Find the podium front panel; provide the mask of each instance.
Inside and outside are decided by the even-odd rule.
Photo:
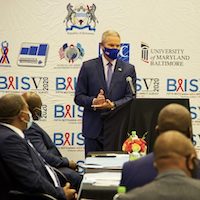
[[[102,118],[104,123],[104,151],[120,151],[123,143],[128,136],[128,132],[129,133],[134,130],[136,131],[138,136],[141,137],[147,132],[146,140],[148,145],[148,152],[152,152],[154,143],[158,135],[155,130],[156,124],[157,126],[157,121],[158,115],[161,109],[167,105],[173,103],[181,104],[189,110],[189,99],[167,99],[161,98],[157,99],[151,98],[153,99],[137,98],[139,99],[134,99],[119,107],[109,113]]]

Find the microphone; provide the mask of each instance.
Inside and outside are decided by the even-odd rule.
[[[128,76],[127,78],[126,76],[126,81],[127,81],[129,85],[133,96],[137,95],[136,94],[136,92],[133,84],[132,77]]]

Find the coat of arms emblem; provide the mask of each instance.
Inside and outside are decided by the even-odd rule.
[[[69,31],[75,29],[87,29],[95,31],[96,29],[96,25],[98,22],[98,21],[95,14],[96,9],[96,5],[94,4],[93,4],[90,6],[87,5],[87,6],[82,5],[82,4],[76,7],[73,6],[69,3],[66,8],[68,13],[63,22],[66,26],[66,31]]]

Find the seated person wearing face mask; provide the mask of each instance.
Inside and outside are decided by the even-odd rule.
[[[30,141],[36,150],[38,151],[48,164],[56,168],[62,172],[70,183],[72,187],[78,190],[81,182],[82,178],[75,170],[77,166],[75,162],[74,161],[62,156],[58,149],[57,148],[52,141],[47,132],[44,131],[35,121],[39,120],[41,116],[41,109],[42,103],[41,99],[39,95],[33,92],[27,92],[22,95],[29,107],[29,109],[32,114],[34,121],[29,129],[28,129],[24,131],[26,139],[30,140]]]
[[[157,139],[154,146],[154,167],[158,170],[158,174],[154,180],[150,183],[145,185],[145,186],[134,189],[125,194],[120,195],[116,200],[180,200],[199,200],[200,194],[200,181],[192,178],[195,174],[198,162],[196,153],[191,141],[181,133],[177,131],[168,131],[161,134]]]
[[[66,199],[68,200],[76,198],[76,192],[74,189],[70,189],[70,185],[69,183],[62,188],[56,175],[49,165],[48,166],[35,150],[30,146],[24,138],[23,131],[30,127],[32,121],[32,117],[27,104],[21,96],[16,94],[6,94],[0,98],[0,161],[7,173],[7,179],[11,180],[7,182],[11,183],[10,184],[6,191],[2,190],[1,192],[5,192],[8,197],[8,190],[19,190],[24,192],[37,193],[44,193],[49,194],[59,199]]]
[[[122,172],[122,177],[120,185],[122,185],[126,187],[127,191],[128,191],[134,188],[142,186],[150,182],[157,176],[157,172],[154,166],[153,165],[154,157],[154,153],[152,152],[138,160],[126,162],[123,167]],[[192,124],[191,115],[189,111],[183,106],[179,104],[174,103],[170,104],[169,104],[162,109],[159,114],[157,123],[156,130],[159,134],[161,134],[166,131],[171,130],[175,130],[179,131],[189,138],[192,138]],[[199,169],[197,174],[197,178],[200,179],[200,169]]]

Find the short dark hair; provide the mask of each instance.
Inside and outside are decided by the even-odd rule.
[[[26,104],[24,100],[20,95],[16,94],[6,94],[0,98],[0,122],[5,123],[6,123],[10,124],[14,119],[20,112]]]
[[[29,107],[29,109],[32,114],[33,116],[34,114],[34,109],[36,108],[40,108],[38,107],[41,103],[42,105],[42,102],[40,97],[37,93],[30,91],[32,92],[26,92],[22,94],[22,96],[28,105]]]

